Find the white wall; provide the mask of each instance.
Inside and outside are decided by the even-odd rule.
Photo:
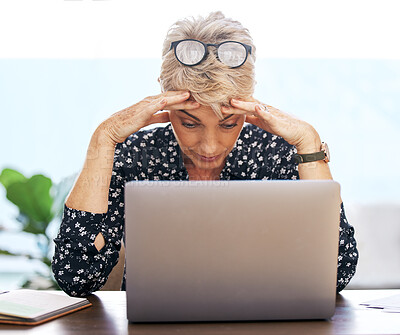
[[[400,46],[396,42],[400,24],[398,18],[399,3],[395,0],[341,0],[331,1],[309,0],[267,0],[263,1],[223,0],[204,0],[200,2],[176,0],[163,1],[97,0],[1,0],[0,5],[0,33],[1,57],[10,58],[18,57],[29,58],[159,58],[163,39],[168,28],[178,19],[189,16],[205,15],[212,11],[219,10],[243,23],[249,29],[256,43],[259,57],[284,58],[382,58],[396,59],[400,58]]]

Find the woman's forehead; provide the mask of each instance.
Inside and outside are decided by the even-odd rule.
[[[210,106],[206,106],[202,105],[199,108],[187,110],[177,110],[179,116],[190,116],[201,121],[209,120],[210,121],[212,120],[216,122],[220,122],[232,114],[228,112],[222,112],[222,118],[221,120]]]

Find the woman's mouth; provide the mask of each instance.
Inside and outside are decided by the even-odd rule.
[[[217,160],[221,155],[213,156],[205,156],[197,154],[196,154],[199,158],[201,160],[207,162],[212,162]]]

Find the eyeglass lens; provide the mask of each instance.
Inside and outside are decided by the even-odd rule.
[[[228,43],[223,43],[218,49],[218,56],[221,61],[227,65],[232,67],[236,67],[240,65],[245,61],[247,52],[244,46],[238,43],[230,42],[226,42]]]
[[[197,41],[188,40],[190,41],[182,41],[176,45],[176,56],[183,64],[188,65],[194,65],[200,62],[204,56],[206,52],[206,50],[203,44]],[[242,65],[246,58],[247,52],[245,48],[242,44],[234,42],[227,42],[220,45],[218,49],[218,57],[220,61],[227,65],[231,67],[236,67]]]
[[[204,45],[196,41],[181,41],[176,47],[176,54],[179,60],[183,63],[187,65],[193,65],[199,63],[203,57],[206,51]]]

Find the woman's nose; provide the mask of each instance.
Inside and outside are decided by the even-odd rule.
[[[207,133],[202,140],[200,148],[202,152],[200,154],[208,156],[218,155],[219,154],[218,149],[218,140],[217,136],[214,135],[216,134],[208,133]]]

